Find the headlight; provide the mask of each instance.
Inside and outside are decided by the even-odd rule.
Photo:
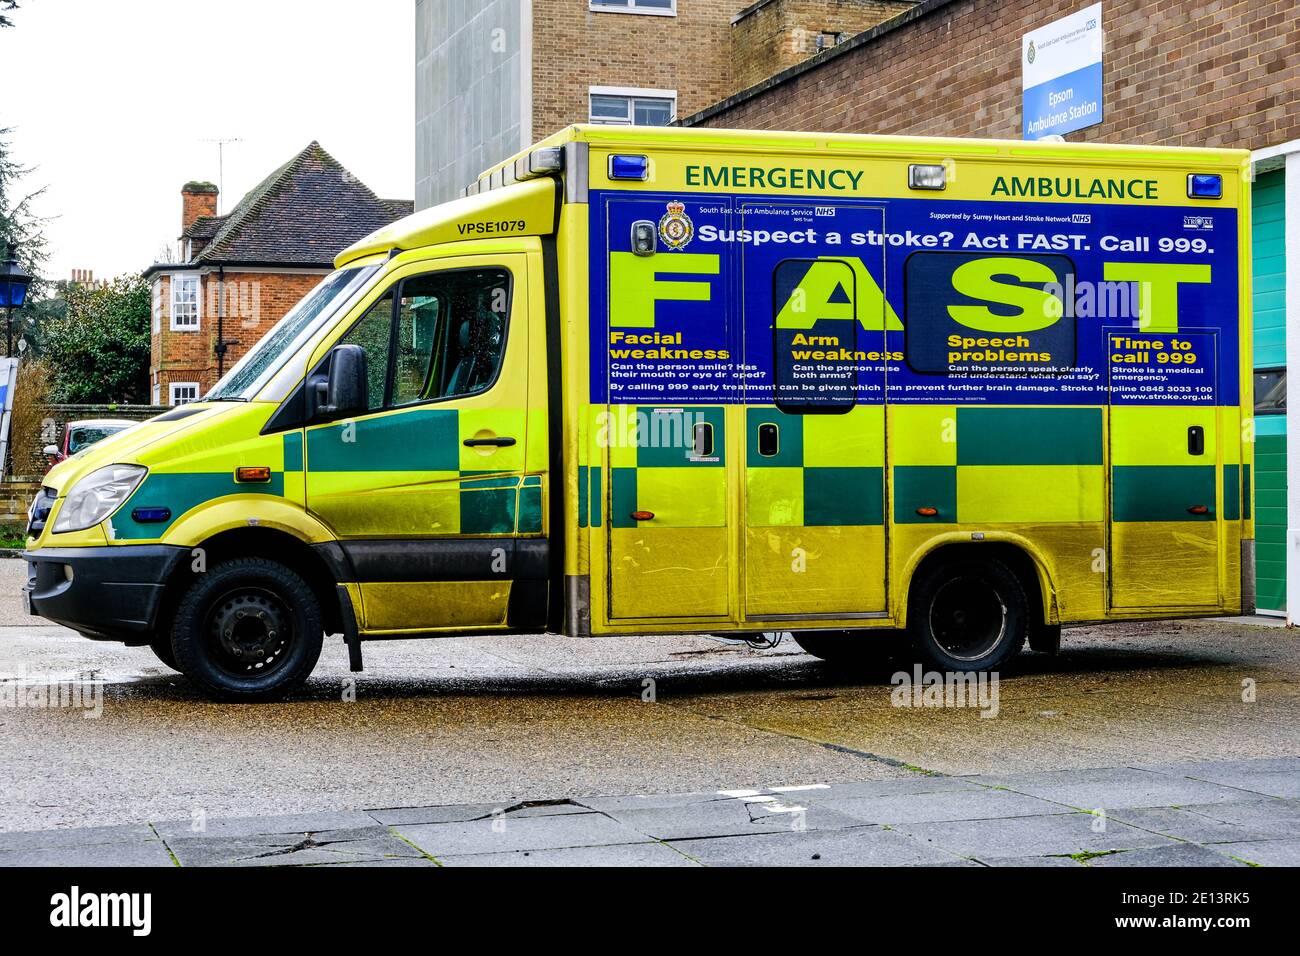
[[[148,470],[141,466],[117,464],[99,469],[77,481],[68,493],[53,528],[54,533],[77,531],[92,527],[111,515],[132,494]]]

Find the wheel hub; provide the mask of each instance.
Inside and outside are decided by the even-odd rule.
[[[286,632],[286,625],[282,611],[275,602],[262,595],[245,593],[233,596],[214,609],[212,624],[214,635],[222,649],[234,660],[246,665],[255,665],[270,660],[283,645]]]

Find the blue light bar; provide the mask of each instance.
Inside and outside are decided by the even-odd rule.
[[[609,179],[614,180],[633,180],[644,181],[648,179],[649,171],[649,161],[646,155],[622,155],[616,154],[609,157]]]
[[[164,522],[171,518],[171,510],[166,507],[138,507],[132,510],[131,516],[134,521],[141,523],[147,523]]]
[[[1190,198],[1217,199],[1222,197],[1222,176],[1218,174],[1189,174],[1188,179],[1187,193]]]

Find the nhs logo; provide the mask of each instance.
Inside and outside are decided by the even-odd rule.
[[[833,206],[814,206],[814,215],[817,217],[834,217],[836,213],[836,208]]]

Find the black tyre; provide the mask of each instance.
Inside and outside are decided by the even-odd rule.
[[[791,637],[805,652],[830,664],[848,667],[866,667],[879,664],[887,660],[897,650],[898,639],[902,632],[882,629],[849,630],[805,632],[792,632]]]
[[[1029,620],[1028,601],[1020,580],[1003,562],[995,558],[980,559],[961,559],[936,565],[924,573],[913,586],[909,612],[909,630],[915,655],[928,667],[942,671],[983,671],[994,670],[1014,657],[1024,645]]]
[[[148,645],[160,661],[168,667],[174,670],[179,670],[171,645],[171,637],[169,633],[164,632],[154,636]]]
[[[280,564],[259,557],[226,561],[197,576],[177,608],[172,637],[172,648],[178,669],[212,698],[231,701],[265,701],[279,699],[303,683],[316,665],[324,639],[319,605],[310,587],[294,572]]]

